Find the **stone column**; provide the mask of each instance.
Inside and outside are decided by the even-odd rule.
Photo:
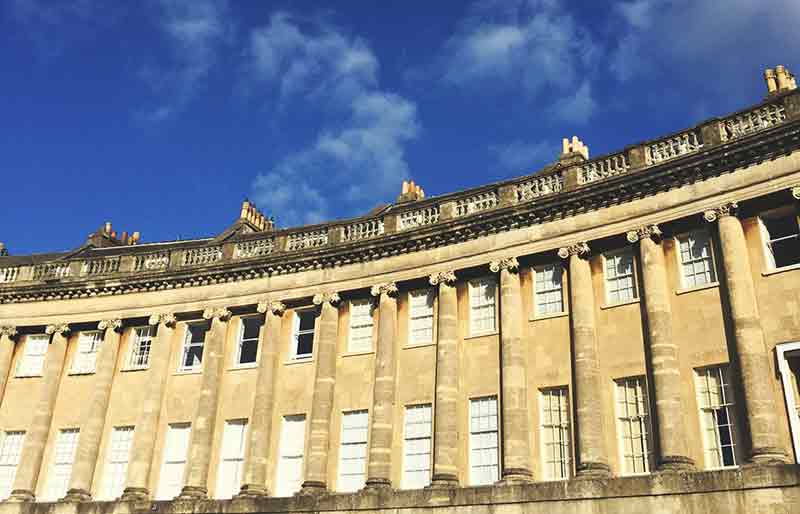
[[[224,347],[226,334],[231,312],[225,308],[207,308],[203,313],[203,318],[211,321],[211,326],[205,338],[203,354],[201,388],[191,429],[191,436],[183,487],[179,499],[207,498],[207,484],[219,397],[219,390],[224,367]]]
[[[607,477],[610,473],[608,462],[602,414],[602,398],[596,335],[595,312],[595,302],[590,265],[587,258],[590,250],[587,243],[581,242],[558,250],[560,258],[569,259],[569,271],[570,299],[574,376],[575,381],[573,394],[576,415],[577,435],[576,439],[577,469],[577,477]]]
[[[688,455],[687,441],[688,437],[685,424],[681,402],[681,383],[679,353],[679,348],[672,334],[672,318],[670,300],[671,291],[667,281],[664,252],[660,244],[661,232],[657,225],[649,225],[627,233],[628,241],[635,244],[638,240],[642,272],[645,306],[647,314],[647,330],[649,342],[649,364],[653,378],[654,400],[653,404],[658,424],[658,438],[660,450],[657,467],[661,471],[675,471],[690,470],[694,468],[694,461]]]
[[[396,338],[397,306],[396,297],[398,290],[394,281],[371,287],[371,295],[378,297],[379,321],[375,363],[375,372],[371,426],[366,485],[367,488],[391,488],[391,457],[393,437],[393,413],[395,390],[395,374],[396,364],[394,347]]]
[[[310,422],[309,456],[306,464],[305,479],[302,485],[301,494],[317,494],[327,491],[327,474],[331,420],[336,372],[336,357],[338,334],[338,320],[339,314],[337,306],[341,298],[335,291],[317,294],[313,298],[313,303],[322,309],[318,322],[319,334],[316,343],[317,347],[316,358],[317,362]]]
[[[104,340],[97,357],[96,366],[95,382],[89,401],[86,417],[80,429],[78,445],[67,494],[64,500],[69,501],[91,501],[91,488],[99,452],[100,444],[102,438],[118,353],[122,323],[121,319],[111,319],[98,322],[98,329],[105,331]]]
[[[9,501],[16,502],[34,501],[37,481],[49,432],[61,377],[64,366],[70,329],[68,325],[64,323],[47,326],[46,332],[51,338],[44,365],[40,395],[35,404],[32,423],[26,434],[20,460],[15,478],[12,492]]]
[[[735,215],[737,207],[735,202],[704,212],[704,218],[709,222],[718,221],[719,234],[725,278],[734,332],[734,347],[738,356],[745,407],[752,443],[748,460],[753,463],[760,464],[785,463],[787,459],[779,441],[779,431],[775,405],[776,401],[765,342],[760,321],[746,242],[741,222]]]
[[[268,492],[265,486],[270,456],[273,411],[274,409],[276,381],[279,366],[278,355],[281,332],[281,317],[285,309],[285,304],[275,301],[258,303],[258,312],[266,313],[266,320],[260,334],[260,360],[253,408],[250,421],[249,446],[245,465],[244,478],[239,497],[250,498],[266,496]]]
[[[16,326],[0,326],[0,404],[1,406],[8,379],[11,373],[11,365],[17,332]]]
[[[122,496],[123,501],[140,501],[149,499],[149,481],[156,440],[158,432],[160,414],[168,373],[170,352],[176,319],[172,313],[150,315],[149,324],[158,327],[155,343],[151,349],[148,376],[150,377],[142,409],[138,416],[134,431],[132,446],[127,470],[126,487]]]
[[[455,287],[456,277],[454,271],[436,273],[430,276],[430,284],[439,288],[438,295],[436,377],[434,419],[434,457],[431,487],[438,488],[457,487],[459,483],[458,474],[458,449],[459,435],[457,419],[459,357],[458,356],[458,313],[457,292]]]
[[[500,272],[500,319],[501,403],[503,438],[503,455],[502,481],[507,483],[526,482],[532,480],[527,390],[527,375],[525,354],[522,336],[522,322],[521,291],[518,260],[513,257],[490,262],[490,270],[495,273]]]

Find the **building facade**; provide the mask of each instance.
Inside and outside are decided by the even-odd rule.
[[[304,512],[440,508],[454,512],[800,512],[800,128],[800,95],[787,69],[767,70],[768,97],[759,104],[672,135],[592,160],[580,140],[566,141],[559,161],[530,176],[428,199],[415,184],[405,184],[397,202],[356,219],[280,231],[247,201],[237,222],[216,238],[145,244],[106,225],[73,252],[0,258],[0,492],[2,512],[134,512]]]

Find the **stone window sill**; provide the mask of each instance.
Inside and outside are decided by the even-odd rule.
[[[96,371],[82,371],[80,372],[70,372],[69,371],[68,376],[79,376],[92,375],[96,373]]]
[[[313,357],[309,356],[310,357],[292,358],[284,362],[284,365],[295,365],[299,364],[310,363],[314,361]]]
[[[129,368],[125,368],[120,370],[120,371],[125,373],[130,372],[136,372],[145,371],[149,369],[149,367],[131,367]]]
[[[705,290],[706,289],[715,288],[719,287],[719,282],[713,282],[709,283],[687,288],[676,290],[675,294],[680,295],[697,291]]]
[[[202,368],[196,368],[194,369],[190,369],[180,370],[180,369],[175,372],[174,375],[187,375],[202,374]]]
[[[565,317],[569,315],[569,313],[565,311],[562,312],[538,315],[535,314],[529,317],[529,321],[535,321]]]
[[[232,366],[228,368],[228,371],[249,370],[256,369],[258,368],[258,364],[257,362],[255,363],[239,364]]]
[[[604,310],[623,306],[628,305],[636,304],[640,302],[640,298],[634,298],[634,299],[618,303],[612,304],[606,304],[601,306],[600,308]]]
[[[800,263],[782,267],[771,270],[763,271],[761,276],[768,276],[784,272],[796,270],[800,269]]]
[[[477,334],[472,334],[464,338],[464,340],[478,339],[481,338],[498,335],[500,333],[496,330],[493,331],[485,332]]]
[[[371,351],[355,352],[349,352],[342,355],[343,359],[345,357],[364,356],[367,355],[371,355],[375,353],[373,350],[369,350]]]
[[[22,374],[18,375],[15,375],[15,378],[40,378],[44,375],[40,374]]]
[[[437,343],[430,341],[432,342],[419,343],[409,344],[405,345],[402,349],[410,349],[423,348],[433,346]]]

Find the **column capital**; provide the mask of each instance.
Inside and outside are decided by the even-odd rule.
[[[800,186],[796,186],[791,189],[792,195],[795,199],[800,200]]]
[[[513,272],[518,271],[519,267],[518,261],[516,257],[509,257],[496,260],[494,260],[489,263],[490,270],[494,273],[500,272],[502,270],[508,270],[509,272]]]
[[[388,296],[396,296],[398,293],[398,288],[395,282],[380,283],[382,284],[373,285],[371,288],[371,295],[377,297],[378,297],[385,293]]]
[[[277,316],[282,316],[286,308],[285,304],[279,301],[264,300],[259,302],[257,306],[257,311],[260,313],[265,313],[269,312]]]
[[[152,314],[148,320],[148,324],[153,326],[157,325],[162,324],[168,327],[174,327],[177,321],[174,313],[161,313],[159,314]]]
[[[224,307],[222,308],[206,308],[203,312],[203,318],[208,320],[212,320],[216,318],[224,322],[228,321],[232,315],[231,311]]]
[[[103,330],[110,329],[117,332],[121,332],[122,326],[122,320],[119,318],[113,318],[111,319],[102,320],[98,322],[98,330]]]
[[[312,301],[314,305],[320,306],[325,303],[329,303],[332,307],[339,303],[341,299],[338,292],[329,292],[316,293],[313,297]]]
[[[454,271],[442,271],[431,274],[429,278],[429,283],[434,286],[441,284],[453,285],[456,281],[456,275]]]
[[[650,238],[656,240],[660,239],[663,234],[657,224],[649,224],[627,232],[626,239],[631,243],[635,243],[643,239]]]
[[[14,339],[18,332],[16,326],[7,325],[5,326],[0,326],[0,337],[6,336],[10,339]]]
[[[720,218],[728,216],[735,216],[737,212],[738,208],[737,202],[727,202],[713,209],[707,210],[703,213],[703,217],[707,222],[711,223],[716,221]]]
[[[590,250],[589,246],[587,242],[578,242],[569,246],[560,248],[557,253],[560,258],[566,259],[574,255],[581,257],[582,256],[586,256],[589,254]]]
[[[69,334],[71,330],[67,323],[58,323],[52,324],[47,326],[45,332],[48,335],[58,334],[59,335],[65,336]]]

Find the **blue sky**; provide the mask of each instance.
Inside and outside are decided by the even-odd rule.
[[[75,248],[104,221],[111,220],[117,230],[142,231],[144,242],[215,235],[235,220],[243,198],[250,197],[282,227],[357,215],[397,197],[402,179],[414,178],[431,196],[528,173],[557,158],[561,137],[578,135],[596,156],[743,107],[764,97],[763,69],[781,63],[800,73],[800,3],[795,0],[638,0],[610,3],[560,0],[419,1],[205,0],[0,0],[0,188],[0,238],[15,255]]]

